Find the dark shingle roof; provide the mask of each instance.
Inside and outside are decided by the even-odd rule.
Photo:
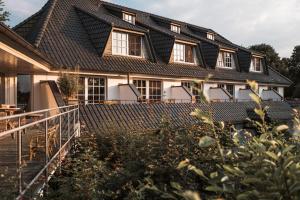
[[[233,123],[241,123],[246,121],[246,118],[252,117],[248,115],[248,110],[253,110],[257,105],[253,102],[229,102],[225,103],[217,102],[219,103],[205,104],[200,103],[194,104],[183,103],[173,104],[150,104],[100,105],[91,105],[81,106],[80,111],[82,121],[89,129],[101,132],[116,130],[135,131],[158,129],[163,116],[170,120],[170,124],[174,127],[188,126],[198,122],[189,114],[197,108],[198,108],[206,112],[211,111],[215,121],[221,121]],[[262,105],[270,107],[268,114],[269,118],[273,121],[290,120],[292,119],[292,109],[286,102],[264,102]]]
[[[175,38],[194,41],[193,37],[181,34],[174,33],[165,28],[158,26],[149,13],[141,12],[136,11],[137,17],[137,25],[133,25],[122,20],[107,10],[102,4],[109,5],[113,7],[117,7],[116,5],[98,0],[49,0],[45,6],[36,14],[13,29],[19,33],[31,43],[36,45],[39,51],[57,63],[57,66],[74,67],[79,65],[81,70],[90,71],[95,71],[111,73],[130,73],[182,77],[203,78],[209,74],[213,74],[213,79],[220,80],[231,80],[244,81],[247,79],[255,80],[262,83],[273,83],[286,85],[290,85],[290,81],[278,74],[271,71],[269,75],[244,72],[240,73],[236,70],[206,69],[200,66],[190,66],[182,64],[167,64],[171,54],[173,42]],[[151,39],[150,46],[155,48],[153,57],[158,59],[145,60],[126,57],[110,56],[101,57],[109,32],[111,27],[118,27],[143,32]],[[206,55],[204,63],[214,66],[216,60],[219,47],[212,47],[218,43],[202,38],[200,46],[202,54]],[[218,35],[217,39],[228,45],[233,44]],[[212,30],[199,27],[195,27],[201,31]],[[211,49],[203,47],[212,45]],[[156,60],[164,62],[152,62]],[[189,26],[189,23],[182,27]],[[149,25],[149,32],[146,30]],[[183,32],[188,29],[183,28]],[[126,8],[118,6],[123,9]]]

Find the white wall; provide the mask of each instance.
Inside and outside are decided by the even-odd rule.
[[[127,84],[127,79],[125,78],[107,78],[107,100],[118,100],[120,99],[119,90],[119,85],[122,84]]]
[[[192,101],[192,97],[184,88],[180,86],[181,87],[171,87],[171,98],[169,98],[175,100],[175,103],[190,103]]]
[[[226,92],[225,93],[224,89],[220,88],[210,88],[209,91],[209,97],[210,101],[218,100],[216,101],[223,100],[230,100],[230,98]]]
[[[259,91],[258,92],[259,96],[261,96],[264,90],[268,90],[268,86],[259,86]]]
[[[175,99],[172,96],[172,86],[181,86],[181,81],[163,81],[163,95],[162,93],[163,97],[163,100],[171,99]]]
[[[123,104],[130,103],[128,104],[132,103],[136,103],[138,99],[137,95],[134,92],[131,87],[127,84],[126,85],[122,85],[118,86],[119,90],[119,99],[122,100],[127,100],[123,102],[120,102]]]
[[[46,98],[43,94],[42,88],[40,82],[42,81],[46,81],[50,80],[57,81],[57,80],[59,76],[57,75],[33,75],[32,80],[33,81],[31,99],[31,106],[32,110],[37,110],[44,109],[45,101],[46,101],[45,98]]]
[[[278,87],[278,92],[284,99],[284,87]]]
[[[282,100],[281,96],[277,94],[274,90],[263,90],[260,96],[261,96],[262,100],[269,100],[278,101]]]
[[[253,91],[249,89],[243,89],[239,90],[239,101],[250,101],[252,100],[250,96],[251,93],[253,93]]]
[[[204,83],[203,86],[203,93],[207,100],[209,101],[210,99],[210,95],[209,94],[210,88],[216,88],[217,87],[217,83]]]
[[[245,89],[246,87],[246,85],[235,85],[235,95],[234,96],[237,101],[240,97],[240,92],[239,94],[240,89]]]
[[[17,103],[17,79],[16,75],[5,75],[4,81],[4,85],[5,95],[4,94],[5,100],[5,104],[12,104],[16,105]]]

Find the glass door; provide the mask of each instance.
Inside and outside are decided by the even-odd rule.
[[[17,78],[17,107],[20,108],[25,111],[30,111],[31,90],[32,88],[32,80],[31,75],[18,75]]]

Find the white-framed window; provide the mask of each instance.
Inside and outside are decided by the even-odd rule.
[[[215,37],[213,33],[207,33],[207,38],[211,40],[214,40]]]
[[[176,32],[174,33],[179,33],[179,35],[181,30],[180,25],[172,24],[171,24],[171,31]]]
[[[255,72],[262,72],[262,58],[256,57],[252,57],[250,71]]]
[[[147,85],[146,80],[133,80],[133,83],[136,87],[140,93],[141,95],[141,100],[144,101],[147,99]]]
[[[136,18],[134,14],[124,13],[123,14],[123,20],[132,24],[135,24],[135,20]]]
[[[156,102],[161,101],[162,97],[162,82],[158,80],[145,80],[135,79],[137,80],[133,80],[133,83],[142,95],[142,100],[147,100],[148,98],[150,102]]]
[[[98,103],[105,100],[106,96],[105,88],[106,82],[104,78],[89,77],[88,80],[88,94],[87,92],[88,98],[88,103]]]
[[[218,88],[222,88],[226,90],[227,90],[228,93],[231,94],[232,97],[236,96],[235,95],[235,86],[232,84],[218,84]]]
[[[174,46],[174,62],[180,62],[191,63],[195,63],[194,58],[194,47],[191,45],[181,44],[179,43],[175,43]]]
[[[142,57],[142,36],[134,34],[130,34],[121,32],[115,32],[115,31],[111,34],[113,35],[112,40],[112,54],[115,55],[134,56],[138,57]]]
[[[183,86],[187,87],[193,95],[194,97],[195,95],[195,97],[198,102],[201,98],[202,84],[200,83],[189,81],[184,81],[180,84]]]
[[[224,51],[220,51],[218,56],[217,63],[217,67],[224,68],[232,69],[235,68],[234,54],[231,52]]]

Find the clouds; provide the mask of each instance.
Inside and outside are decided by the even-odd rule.
[[[155,0],[109,0],[115,3],[153,13],[167,17],[184,21],[215,30],[219,33],[235,43],[245,46],[261,43],[267,43],[274,46],[281,56],[290,56],[294,46],[300,44],[300,0],[253,0],[249,1],[241,0]],[[40,8],[45,2],[45,0],[28,0],[24,1],[18,0],[6,0],[6,4],[14,15],[26,17]],[[17,4],[20,6],[15,6]]]

